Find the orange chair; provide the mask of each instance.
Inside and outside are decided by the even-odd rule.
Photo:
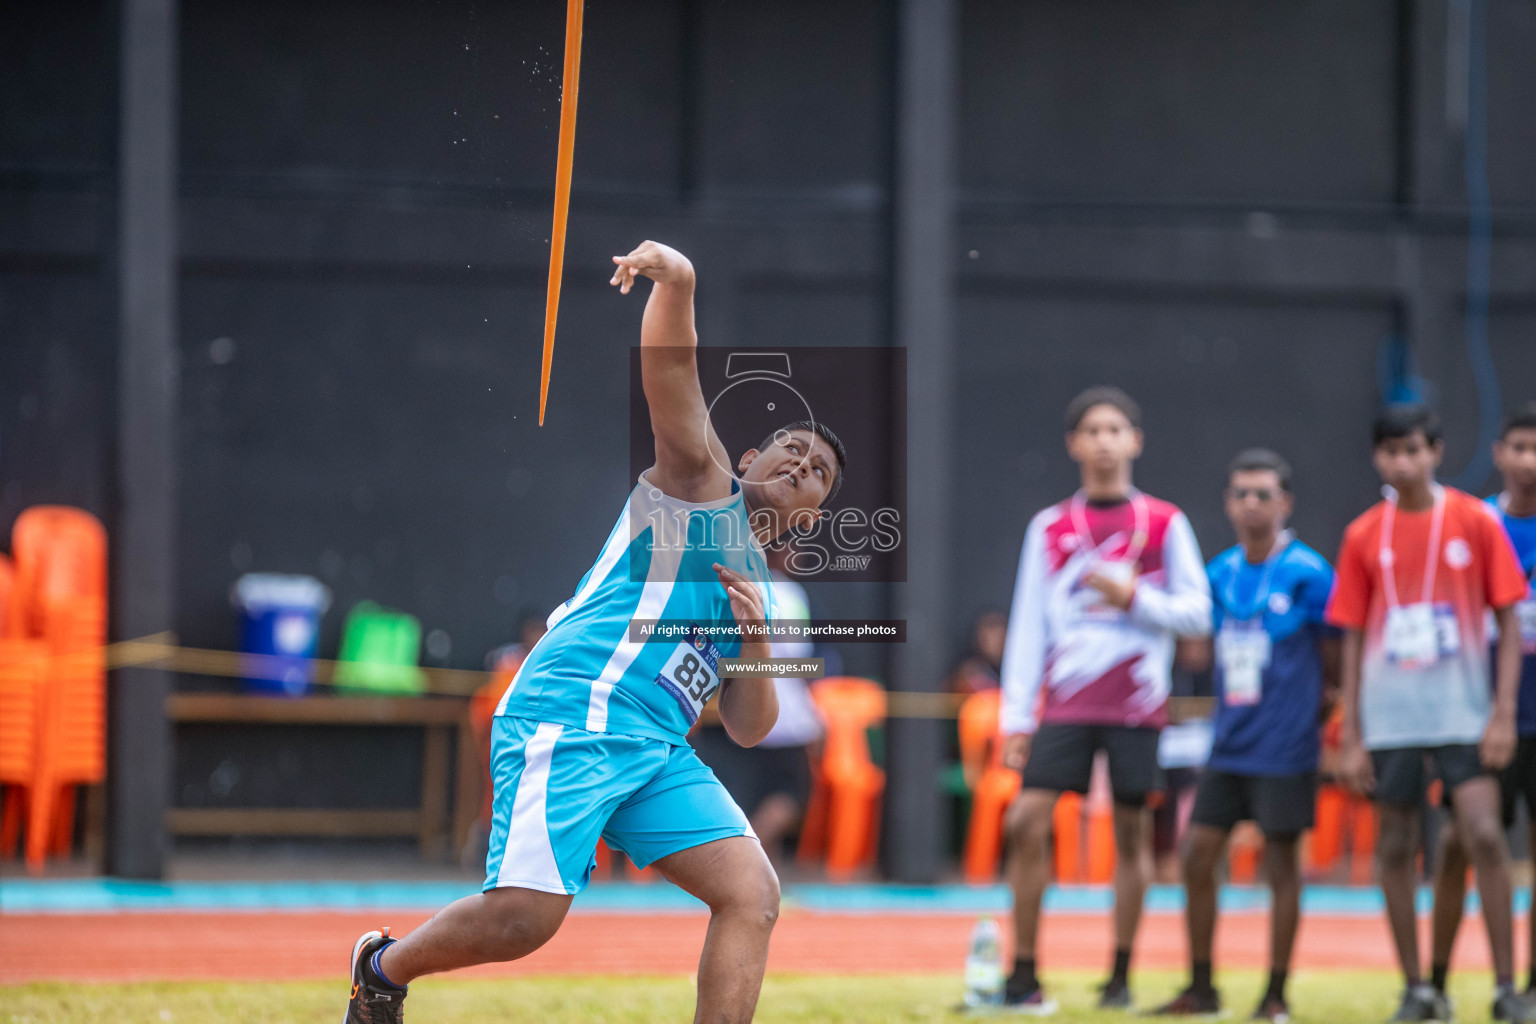
[[[39,711],[48,664],[47,647],[41,641],[0,637],[0,798],[4,799],[0,813],[0,856],[11,857],[20,835],[27,806],[27,795],[33,783],[36,764]]]
[[[35,874],[49,851],[66,852],[72,832],[75,786],[102,782],[105,772],[106,535],[98,519],[81,510],[58,506],[36,506],[21,513],[12,530],[15,577],[7,617],[12,639],[39,641],[46,652],[45,674],[34,699],[34,744],[30,776],[24,783],[27,806],[27,864]]]
[[[1096,759],[1090,790],[1084,801],[1088,827],[1087,870],[1087,881],[1092,884],[1108,884],[1112,881],[1117,857],[1115,841],[1113,801],[1104,754],[1100,754]]]
[[[1062,792],[1058,798],[1053,814],[1053,832],[1055,848],[1055,876],[1058,883],[1072,883],[1082,880],[1082,860],[1083,800],[1079,794],[1072,792]]]
[[[1307,868],[1311,874],[1325,874],[1335,870],[1344,854],[1347,838],[1350,856],[1348,871],[1350,881],[1355,884],[1369,884],[1372,879],[1376,833],[1375,808],[1369,799],[1352,794],[1339,784],[1326,783],[1319,786],[1314,829],[1308,849]]]
[[[963,771],[972,791],[971,811],[964,854],[963,876],[967,882],[978,884],[990,881],[995,877],[1003,845],[1003,819],[1005,811],[1020,789],[1020,775],[1002,765],[1003,744],[999,732],[1001,690],[991,689],[972,694],[962,705],[959,714],[959,734]]]
[[[1236,884],[1253,884],[1257,879],[1259,865],[1264,847],[1263,835],[1250,821],[1239,825],[1232,833],[1229,852],[1229,881]]]
[[[472,694],[469,708],[470,724],[481,763],[484,769],[481,780],[483,790],[480,815],[481,824],[489,828],[493,812],[493,791],[490,760],[492,725],[496,709],[526,657],[526,651],[519,647],[502,655],[493,669],[491,678]]]
[[[8,625],[9,619],[8,613],[15,584],[15,571],[11,558],[0,552],[0,639],[9,635]]]
[[[1307,847],[1306,868],[1314,876],[1328,873],[1335,869],[1344,853],[1346,837],[1350,847],[1349,879],[1354,884],[1368,884],[1372,881],[1377,827],[1375,807],[1369,799],[1355,795],[1338,783],[1325,781],[1318,789],[1314,827]],[[1338,774],[1342,744],[1342,709],[1336,707],[1322,731],[1322,770],[1324,774]]]
[[[819,764],[813,763],[814,783],[801,830],[798,858],[805,863],[825,854],[828,877],[845,880],[874,859],[885,773],[873,763],[866,730],[885,721],[887,706],[885,691],[874,681],[852,677],[830,677],[811,684],[811,693],[826,726],[824,749]]]
[[[994,878],[1001,853],[1003,813],[1021,788],[1020,774],[1002,766],[1002,744],[998,732],[1001,692],[993,689],[975,694],[962,705],[959,720],[962,766],[973,791],[963,869],[966,882],[983,883]],[[1086,880],[1102,884],[1112,879],[1115,858],[1112,810],[1097,795],[1087,801],[1077,793],[1065,792],[1058,797],[1053,814],[1054,860],[1056,881],[1066,883]],[[1083,868],[1085,805],[1088,810],[1088,864]]]

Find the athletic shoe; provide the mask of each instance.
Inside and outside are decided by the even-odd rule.
[[[1007,994],[999,1010],[1003,1013],[1041,1017],[1054,1015],[1058,1009],[1057,1003],[1045,995],[1042,987],[1037,986],[1032,990],[1015,998],[1011,994]]]
[[[1397,1022],[1450,1021],[1453,1017],[1449,1000],[1445,995],[1436,991],[1431,985],[1419,984],[1405,990],[1398,1010],[1394,1016],[1389,1019],[1389,1024]]]
[[[1146,1013],[1152,1016],[1201,1016],[1214,1018],[1222,1014],[1219,994],[1214,988],[1203,991],[1190,987],[1181,992],[1169,1002]]]
[[[1525,1024],[1536,1020],[1536,1002],[1529,994],[1525,995],[1518,994],[1512,985],[1497,991],[1491,1009],[1491,1018],[1496,1021],[1504,1021]]]
[[[1290,1017],[1287,1005],[1283,999],[1277,997],[1269,996],[1262,1000],[1260,1004],[1249,1020],[1271,1022],[1271,1024],[1288,1024]]]
[[[1100,986],[1100,997],[1098,1003],[1098,1009],[1130,1009],[1132,1005],[1132,997],[1127,983],[1113,978]]]
[[[388,986],[374,978],[372,971],[367,969],[367,961],[379,950],[393,941],[386,928],[382,931],[371,931],[361,936],[354,945],[351,958],[351,994],[343,1024],[403,1024],[403,1002],[408,989]]]

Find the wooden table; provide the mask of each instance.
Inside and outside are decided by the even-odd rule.
[[[356,697],[316,696],[297,698],[246,695],[177,693],[166,699],[166,715],[172,723],[221,723],[251,725],[419,726],[423,728],[423,767],[419,807],[411,809],[241,808],[173,808],[167,811],[166,826],[171,835],[351,836],[416,836],[423,858],[437,859],[461,849],[476,815],[481,769],[470,724],[467,700],[411,697]],[[450,845],[448,794],[450,767],[450,737],[457,732],[457,773]]]

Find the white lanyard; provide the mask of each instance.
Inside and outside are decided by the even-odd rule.
[[[1229,617],[1246,623],[1261,615],[1269,597],[1274,569],[1280,561],[1280,557],[1294,538],[1294,532],[1285,529],[1278,535],[1275,543],[1264,563],[1264,570],[1255,599],[1247,616],[1237,615],[1235,610],[1237,605],[1235,585],[1245,559],[1243,555],[1238,556],[1239,565],[1227,582],[1224,597],[1224,604]]]
[[[1392,536],[1398,497],[1395,491],[1387,496],[1387,507],[1383,515],[1380,538],[1380,563],[1386,600],[1389,607],[1399,607],[1394,568],[1395,554],[1392,550]],[[1439,559],[1439,542],[1443,524],[1445,501],[1444,488],[1436,483],[1433,490],[1434,499],[1421,602],[1427,604],[1432,602],[1436,575]]]
[[[1133,488],[1131,496],[1133,516],[1133,534],[1124,561],[1135,565],[1147,542],[1149,525],[1149,512],[1145,495]],[[1080,489],[1074,496],[1070,507],[1074,531],[1080,539],[1080,549],[1087,546],[1090,555],[1097,553],[1110,538],[1106,538],[1104,542],[1095,543],[1086,518],[1086,496]]]

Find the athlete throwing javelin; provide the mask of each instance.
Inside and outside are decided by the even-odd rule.
[[[655,464],[641,474],[598,558],[570,598],[549,617],[549,631],[530,652],[497,710],[492,739],[493,823],[484,891],[451,904],[399,941],[378,930],[361,936],[353,948],[347,1024],[399,1022],[409,983],[426,974],[524,957],[549,941],[589,878],[599,837],[643,868],[649,864],[710,907],[711,916],[698,971],[697,1021],[745,1022],[753,1017],[779,903],[778,880],[741,810],[686,742],[685,734],[718,689],[721,721],[738,744],[754,745],[766,735],[778,716],[772,679],[719,679],[720,657],[767,658],[765,598],[769,576],[762,548],[789,528],[811,523],[841,484],[846,451],[831,430],[810,420],[787,424],[732,465],[709,420],[698,376],[693,306],[695,271],[683,254],[649,240],[620,258],[611,282],[627,295],[640,275],[655,282],[641,324],[641,370],[655,441]],[[640,643],[631,637],[631,619],[685,624],[684,637]],[[740,640],[708,629],[735,622]]]

